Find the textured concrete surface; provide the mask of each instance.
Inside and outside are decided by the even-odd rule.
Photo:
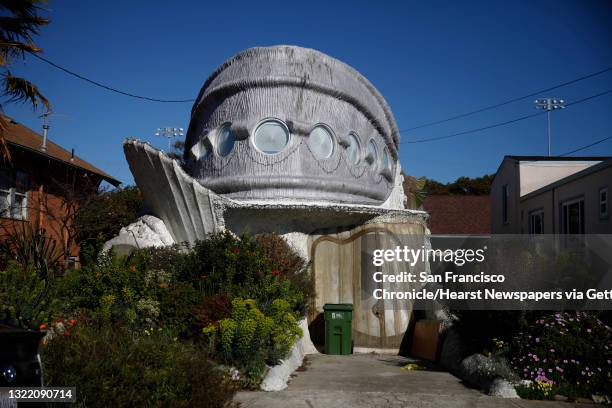
[[[279,391],[287,388],[287,384],[291,374],[303,364],[304,357],[309,354],[318,353],[310,338],[308,325],[306,319],[303,319],[298,323],[303,332],[302,338],[298,339],[292,348],[289,356],[278,365],[271,367],[261,383],[260,389],[264,391]]]
[[[398,163],[399,132],[391,110],[384,98],[368,80],[348,65],[316,50],[293,46],[280,46],[249,48],[224,62],[205,82],[193,107],[185,144],[185,156],[188,172],[204,186],[218,194],[238,200],[266,200],[272,202],[295,199],[360,204],[380,205],[388,199],[393,189]],[[274,154],[265,153],[256,145],[258,127],[269,119],[282,126],[288,137],[287,145]],[[331,135],[333,147],[325,157],[315,154],[317,143],[311,136],[312,130],[321,125]],[[236,141],[227,156],[218,155],[218,144],[222,130],[228,128]],[[352,163],[347,148],[351,145],[349,134],[359,140],[357,148],[359,163]],[[376,152],[369,152],[370,143],[376,147]]]
[[[413,360],[395,356],[370,354],[346,356],[330,356],[321,354],[307,356],[307,370],[298,371],[285,390],[277,392],[240,392],[236,398],[246,408],[269,408],[292,407],[300,408],[367,407],[430,407],[434,408],[455,407],[549,408],[594,407],[592,404],[574,404],[545,401],[531,401],[516,399],[503,399],[487,396],[477,390],[467,387],[457,378],[433,366],[421,371],[405,371],[400,368]]]

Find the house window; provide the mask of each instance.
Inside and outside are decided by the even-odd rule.
[[[231,130],[231,126],[229,123],[225,123],[218,131],[216,137],[216,146],[217,152],[219,156],[224,157],[228,156],[231,152],[234,146],[236,140]]]
[[[351,133],[348,138],[347,157],[348,155],[349,162],[355,165],[359,164],[361,157],[361,149],[358,137],[356,135]]]
[[[503,185],[502,188],[502,220],[503,224],[507,224],[508,222],[508,204],[509,192],[508,185]]]
[[[253,142],[257,149],[266,154],[275,154],[281,152],[288,143],[290,135],[287,126],[281,121],[274,119],[266,119],[256,127],[254,134]]]
[[[608,187],[604,187],[606,188],[601,188],[599,191],[599,212],[600,218],[607,218],[609,215],[609,202]]]
[[[584,209],[584,199],[580,198],[562,203],[561,216],[561,232],[564,234],[585,234]]]
[[[378,163],[378,150],[374,141],[371,139],[368,143],[367,147],[368,153],[372,157],[372,161],[371,164],[373,167],[377,167]]]
[[[529,213],[529,234],[544,234],[543,222],[544,214],[543,210],[539,209],[540,210],[534,210]]]
[[[27,199],[28,179],[27,174],[21,171],[16,171],[9,169],[0,169],[0,217],[18,219],[27,219]]]
[[[327,126],[323,125],[317,125],[311,132],[309,136],[308,142],[310,149],[314,155],[318,159],[325,159],[329,158],[333,154],[334,148],[334,138],[331,132]]]

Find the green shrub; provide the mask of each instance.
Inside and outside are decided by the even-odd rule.
[[[21,223],[14,227],[0,226],[1,231],[0,250],[0,267],[4,268],[7,267],[9,262],[14,261],[23,269],[32,267],[37,274],[43,279],[51,278],[61,267],[60,262],[63,256],[62,248],[54,238],[43,228],[36,222],[30,223]]]
[[[141,259],[118,259],[109,254],[101,254],[97,265],[90,265],[81,269],[69,271],[61,282],[60,293],[64,302],[64,310],[65,314],[84,313],[95,319],[126,324],[133,329],[140,330],[162,327],[175,335],[185,333],[192,323],[191,307],[197,302],[198,296],[190,283],[177,281],[172,274],[163,270],[144,269]]]
[[[512,343],[509,356],[511,366],[521,378],[532,382],[531,386],[523,387],[522,392],[532,397],[549,398],[557,392],[572,398],[581,397],[589,397],[593,395],[612,396],[612,330],[592,313],[582,312],[564,312],[545,315],[537,319],[526,329],[516,335]],[[544,396],[541,383],[547,384],[547,388],[552,389]]]
[[[555,394],[557,387],[552,383],[548,381],[540,380],[536,380],[526,384],[520,384],[515,387],[517,393],[521,398],[526,399],[535,399],[539,400],[552,399]]]
[[[192,282],[197,289],[208,296],[223,294],[230,298],[250,298],[255,300],[264,313],[267,313],[275,299],[284,299],[289,303],[291,312],[301,316],[305,310],[306,298],[301,290],[287,274],[283,274],[277,265],[267,258],[257,240],[247,234],[237,237],[228,232],[211,235],[208,239],[196,243],[190,252],[186,254],[176,266],[177,278],[183,281]]]
[[[205,297],[200,305],[193,307],[192,311],[194,319],[193,328],[193,334],[201,334],[203,328],[210,326],[223,319],[230,317],[231,309],[230,299],[226,295],[220,294],[222,295],[214,295]]]
[[[249,387],[257,387],[265,372],[266,364],[274,365],[287,356],[296,340],[303,334],[291,312],[287,302],[280,299],[275,300],[271,306],[269,315],[265,315],[258,307],[254,300],[233,299],[231,309],[231,316],[222,320],[203,329],[203,334],[209,350],[218,352],[221,359],[224,363],[236,366],[244,373],[243,385]]]
[[[75,217],[75,228],[78,233],[77,242],[81,249],[80,254],[81,262],[86,265],[95,264],[98,255],[104,243],[118,234],[121,228],[135,222],[142,208],[142,200],[139,190],[134,186],[127,187],[103,192],[87,200],[79,209]]]
[[[275,233],[265,233],[256,236],[256,240],[260,250],[265,258],[269,260],[277,272],[279,276],[289,280],[303,295],[303,301],[295,305],[296,311],[302,315],[306,315],[306,310],[308,303],[314,296],[314,283],[309,272],[309,264],[291,248],[281,236]]]
[[[24,268],[15,262],[10,262],[4,270],[0,270],[0,323],[23,328],[38,329],[41,324],[51,319],[59,309],[59,302],[54,295],[53,281],[50,276],[42,278],[32,264],[28,265]]]
[[[305,262],[291,251],[289,247],[277,236],[260,237],[256,240],[246,234],[240,238],[227,233],[219,233],[197,243],[189,250],[183,246],[143,249],[123,258],[118,258],[108,254],[101,254],[96,264],[90,264],[79,270],[69,271],[62,280],[61,295],[65,302],[65,313],[69,315],[84,312],[95,318],[124,323],[135,329],[149,329],[153,327],[163,327],[171,332],[187,337],[200,334],[202,328],[217,320],[227,317],[229,312],[229,302],[234,298],[254,298],[259,308],[266,314],[270,313],[273,300],[282,299],[289,303],[289,312],[300,319],[306,311],[306,297],[303,292],[310,284]]]
[[[149,407],[233,407],[232,399],[235,390],[223,371],[208,361],[206,354],[191,344],[185,344],[156,331],[147,336],[136,337],[123,328],[106,324],[101,326],[84,326],[76,328],[69,336],[56,336],[42,346],[41,357],[46,386],[75,386],[77,390],[78,407],[107,407],[118,406]]]

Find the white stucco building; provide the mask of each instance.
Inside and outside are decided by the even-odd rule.
[[[612,233],[609,205],[609,188],[612,184],[612,157],[559,157],[521,156],[506,156],[499,167],[491,187],[491,233],[496,234],[521,234],[525,233],[538,234],[597,234]]]

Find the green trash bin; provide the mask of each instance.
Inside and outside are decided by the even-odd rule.
[[[352,354],[352,318],[353,304],[326,304],[324,307],[325,329],[325,353],[332,355],[347,355]]]

